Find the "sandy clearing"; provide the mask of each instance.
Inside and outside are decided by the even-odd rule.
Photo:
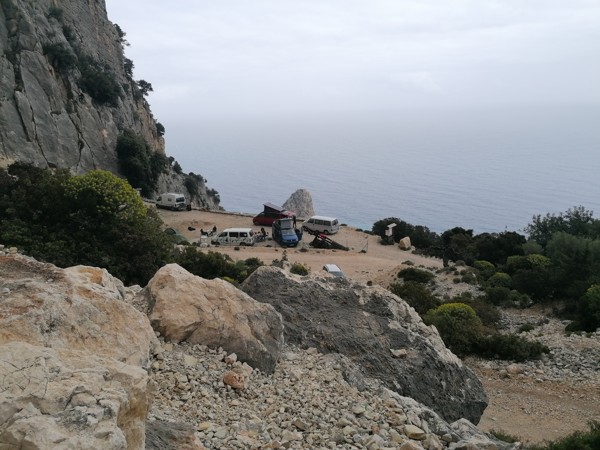
[[[266,264],[270,264],[274,259],[281,259],[285,249],[289,261],[301,263],[309,267],[312,272],[322,271],[323,265],[327,263],[337,264],[349,277],[357,281],[379,283],[389,278],[389,273],[406,261],[411,261],[415,264],[436,269],[442,267],[442,260],[423,257],[400,249],[396,246],[384,246],[378,243],[379,238],[365,233],[349,226],[343,226],[338,233],[330,237],[335,241],[349,248],[350,251],[317,249],[308,246],[313,237],[305,233],[299,247],[284,249],[273,241],[257,243],[254,247],[241,247],[237,249],[220,246],[210,246],[208,250],[221,252],[229,255],[236,260],[257,257]],[[163,210],[159,210],[159,214],[167,226],[175,228],[193,243],[199,241],[201,229],[211,230],[215,225],[219,231],[232,227],[249,227],[258,232],[261,227],[252,225],[252,216],[248,215],[195,210],[178,212]],[[270,227],[264,227],[270,234]]]

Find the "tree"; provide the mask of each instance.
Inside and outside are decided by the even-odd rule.
[[[132,186],[141,188],[143,195],[148,196],[154,191],[159,177],[161,173],[166,171],[169,163],[167,157],[157,152],[152,152],[145,140],[141,136],[137,135],[131,130],[126,130],[117,138],[117,145],[116,149],[119,162],[120,170]]]
[[[153,88],[151,84],[148,82],[144,80],[140,80],[136,82],[143,96],[147,96],[150,92],[153,92]]]
[[[538,215],[532,217],[532,223],[526,226],[525,230],[529,237],[545,247],[555,233],[560,232],[564,232],[576,236],[589,236],[597,230],[599,220],[593,219],[593,211],[587,210],[582,206],[577,206],[555,215],[548,213],[544,216]]]

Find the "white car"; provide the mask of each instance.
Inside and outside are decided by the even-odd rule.
[[[341,269],[336,265],[334,264],[325,264],[323,267],[324,270],[335,277],[344,278],[345,276]]]

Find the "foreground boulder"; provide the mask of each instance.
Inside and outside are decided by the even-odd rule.
[[[150,348],[156,340],[147,317],[124,301],[124,287],[121,281],[113,277],[104,269],[82,266],[63,269],[19,255],[0,256],[3,291],[0,295],[2,307],[0,311],[0,344],[13,341],[21,341],[36,345],[58,349],[82,350],[93,354],[107,356],[128,364],[145,367],[148,363]]]
[[[176,264],[168,264],[158,271],[141,294],[147,301],[151,324],[166,340],[178,343],[184,341],[194,344],[200,344],[212,347],[221,347],[227,351],[237,354],[238,359],[267,373],[273,373],[283,345],[283,325],[281,317],[271,305],[258,302],[229,283],[220,279],[208,280],[193,275]]]
[[[125,289],[121,282],[102,269],[81,266],[63,269],[19,255],[0,256],[0,272],[2,276],[2,288],[0,292],[0,403],[0,447],[38,449],[143,449],[145,445],[145,418],[150,408],[153,389],[146,370],[151,349],[158,344],[147,317],[123,301]]]
[[[0,448],[25,448],[33,450],[61,449],[145,449],[145,419],[151,405],[151,392],[148,388],[148,373],[139,367],[121,363],[113,359],[70,350],[56,350],[20,342],[11,342],[0,346],[0,377],[2,384],[0,395]]]
[[[448,421],[465,418],[477,424],[487,404],[487,398],[480,380],[457,357],[446,348],[436,330],[425,325],[415,311],[402,300],[383,288],[360,285],[345,279],[330,280],[292,275],[275,267],[260,267],[242,285],[242,289],[257,300],[272,304],[283,317],[286,342],[306,347],[315,347],[324,353],[335,352],[348,356],[365,374],[382,380],[387,387],[403,396],[410,397],[433,409]],[[348,373],[348,382],[361,378]]]

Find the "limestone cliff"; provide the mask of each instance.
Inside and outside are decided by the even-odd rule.
[[[133,62],[123,55],[124,32],[108,20],[105,0],[2,0],[0,10],[0,167],[16,161],[32,163],[40,167],[68,168],[77,175],[96,168],[120,173],[116,150],[117,138],[125,130],[130,130],[145,140],[150,151],[165,154],[164,130],[154,117],[144,96],[144,84],[132,80]],[[161,176],[156,191],[175,190],[188,194],[191,185],[190,200],[202,207],[218,208],[219,198],[214,190],[207,190],[202,176],[194,177],[193,182],[186,182],[186,176],[177,174],[171,170]]]

